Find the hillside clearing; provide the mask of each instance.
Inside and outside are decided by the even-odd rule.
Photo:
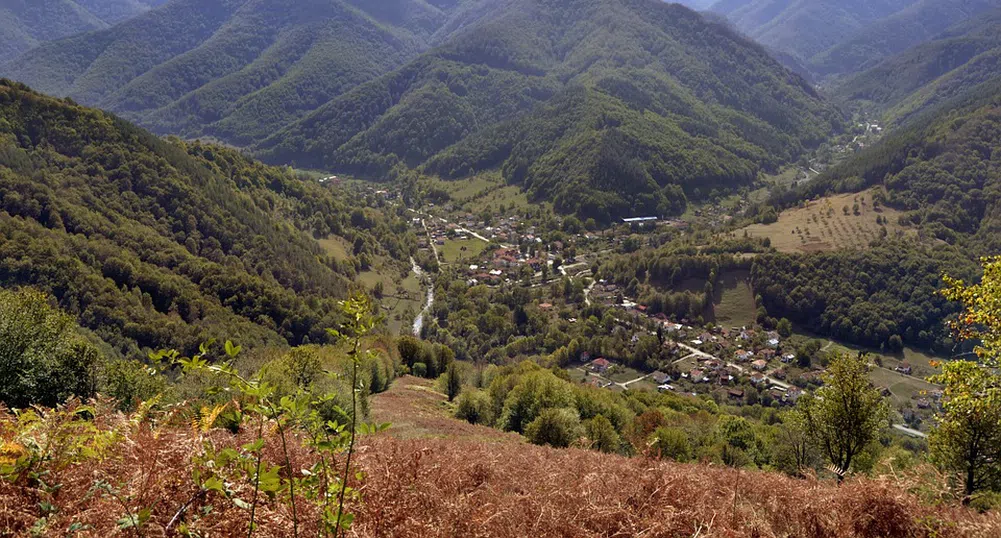
[[[770,224],[754,224],[737,231],[738,236],[745,231],[749,237],[769,238],[772,246],[781,252],[791,253],[802,252],[818,252],[845,248],[866,249],[870,242],[880,237],[883,227],[889,237],[904,237],[913,236],[915,232],[899,225],[899,217],[904,213],[887,207],[873,208],[870,191],[862,193],[836,195],[808,202],[804,206],[786,210],[780,214],[777,222]],[[877,224],[877,217],[886,224]]]

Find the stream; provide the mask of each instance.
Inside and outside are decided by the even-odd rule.
[[[428,287],[427,294],[427,299],[423,308],[413,321],[413,333],[415,337],[420,337],[424,319],[425,313],[429,311],[434,301],[434,285],[430,282],[425,282],[423,271],[413,258],[411,256],[412,269],[415,274],[422,283],[426,283]]]

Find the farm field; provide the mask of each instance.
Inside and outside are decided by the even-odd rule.
[[[871,241],[880,237],[883,227],[890,237],[906,237],[915,235],[913,231],[901,226],[898,222],[901,212],[886,207],[874,208],[872,202],[872,190],[861,193],[836,195],[808,202],[805,206],[789,209],[780,214],[777,222],[770,224],[754,224],[737,231],[738,236],[743,230],[750,237],[765,237],[770,239],[772,246],[781,252],[812,252],[833,250],[841,248],[866,249]],[[882,224],[877,224],[878,218]]]

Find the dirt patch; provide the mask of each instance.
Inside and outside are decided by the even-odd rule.
[[[446,396],[433,390],[432,381],[411,376],[405,376],[394,381],[389,391],[372,396],[370,414],[373,421],[379,423],[389,422],[393,425],[388,431],[388,435],[402,439],[443,437],[493,442],[518,443],[523,442],[523,438],[517,434],[505,432],[485,426],[473,425],[453,417],[454,406],[448,402]]]

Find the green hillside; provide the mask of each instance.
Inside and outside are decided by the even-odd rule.
[[[882,59],[899,53],[930,40],[953,25],[975,18],[981,14],[997,7],[997,3],[990,0],[880,0],[876,1],[792,0],[721,0],[712,6],[711,10],[728,18],[738,29],[781,55],[787,55],[800,64],[813,76],[819,79],[849,75],[873,66]],[[788,60],[786,65],[797,65]]]
[[[52,95],[68,96],[87,104],[111,110],[158,133],[171,133],[191,137],[214,137],[239,146],[259,140],[353,87],[394,69],[426,49],[436,32],[448,21],[446,12],[459,11],[458,2],[447,0],[430,3],[420,0],[176,0],[155,11],[103,31],[75,37],[43,46],[8,64],[2,73]]]
[[[13,60],[19,55],[43,43],[85,32],[106,28],[113,24],[139,15],[162,3],[166,0],[0,0],[0,64]]]
[[[822,76],[855,73],[874,66],[882,60],[934,39],[954,25],[970,21],[980,21],[984,14],[998,7],[997,1],[989,0],[922,0],[892,15],[867,26],[853,36],[830,49],[809,59],[810,69]]]
[[[355,261],[328,258],[313,236],[338,235],[355,248],[354,255],[407,257],[413,240],[378,214],[362,212],[347,193],[327,189],[316,182],[299,180],[285,169],[267,167],[221,147],[162,140],[110,115],[34,93],[20,84],[0,82],[0,286],[30,285],[48,293],[86,328],[123,356],[142,356],[142,349],[174,348],[190,352],[209,338],[230,338],[250,345],[322,342],[338,318],[337,300],[345,296],[357,271]]]
[[[871,186],[885,187],[885,204],[909,212],[907,220],[922,227],[924,235],[961,246],[971,258],[1001,251],[1001,173],[996,156],[1001,154],[1001,80],[995,79],[973,88],[924,112],[910,123],[852,159],[832,168],[808,186],[808,192],[818,193],[830,190],[856,192]]]
[[[839,125],[839,117],[803,80],[783,69],[758,46],[683,7],[652,0],[577,0],[559,3],[546,0],[519,0],[487,8],[478,21],[406,66],[343,95],[257,146],[262,156],[271,161],[341,170],[364,176],[380,176],[401,164],[452,179],[499,166],[508,181],[524,186],[533,196],[553,199],[558,210],[585,213],[603,220],[633,212],[669,214],[684,209],[686,198],[750,183],[761,168],[774,168],[819,141]]]
[[[846,80],[832,89],[833,96],[844,101],[863,101],[872,103],[882,110],[888,110],[888,118],[899,123],[930,107],[948,100],[1001,73],[1001,10],[995,10],[953,27],[930,41],[884,61],[872,68]]]

